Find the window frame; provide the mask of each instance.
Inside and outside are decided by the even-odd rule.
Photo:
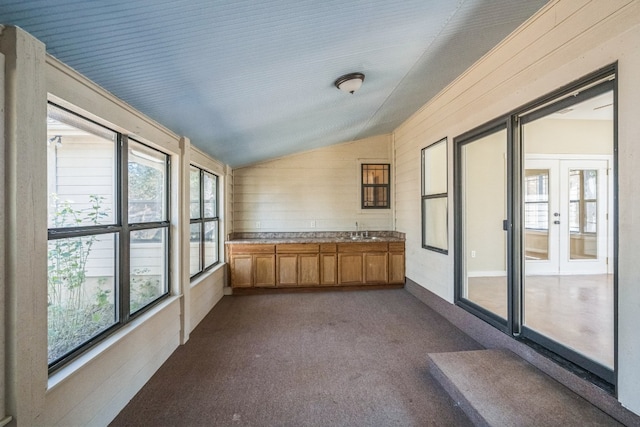
[[[360,166],[361,203],[361,209],[390,209],[391,205],[391,163],[361,163]],[[377,184],[365,184],[364,177],[365,167],[369,166],[385,166],[388,178],[387,183]],[[385,204],[382,206],[365,206],[365,196],[367,188],[386,188],[387,199]]]
[[[198,199],[199,205],[199,213],[198,218],[191,218],[191,203],[192,199],[190,193],[189,202],[189,220],[190,227],[194,224],[200,224],[199,231],[199,271],[193,274],[189,271],[191,282],[213,268],[220,263],[220,252],[219,248],[220,236],[219,207],[219,189],[220,177],[216,174],[194,164],[190,164],[190,174],[193,167],[199,171],[199,195]],[[205,173],[215,178],[215,186],[214,190],[215,200],[215,209],[214,216],[208,217],[205,216],[204,187],[204,181]],[[218,248],[216,251],[217,256],[215,261],[207,266],[206,261],[206,253],[205,230],[207,224],[216,224],[216,245]],[[191,245],[191,239],[189,236],[189,242]]]
[[[432,251],[447,255],[448,251],[449,230],[448,223],[448,212],[449,208],[448,204],[448,138],[444,137],[421,150],[421,225],[422,229],[421,238],[422,248]],[[427,244],[425,237],[426,237],[427,223],[429,219],[426,210],[426,204],[431,200],[438,200],[443,198],[446,202],[445,211],[445,220],[446,232],[445,247],[439,247]],[[426,159],[428,151],[437,148],[440,144],[444,144],[445,150],[445,155],[443,160],[444,168],[444,184],[445,192],[429,192],[425,187],[427,168]]]
[[[49,100],[46,106],[51,106],[73,116],[77,119],[102,128],[114,134],[113,193],[114,191],[113,222],[106,224],[53,228],[47,228],[47,242],[66,238],[109,235],[113,234],[115,238],[113,258],[114,264],[114,309],[115,321],[111,326],[92,336],[63,355],[47,364],[49,375],[63,367],[126,325],[133,319],[148,311],[170,295],[172,287],[169,263],[171,256],[172,233],[171,228],[171,167],[170,154],[157,149],[81,114]],[[164,219],[157,221],[143,222],[131,224],[128,221],[128,188],[129,140],[164,155],[164,183],[165,205],[163,210]],[[164,276],[163,293],[132,313],[130,311],[130,293],[131,287],[130,256],[131,232],[155,228],[166,230],[166,239],[164,253]]]

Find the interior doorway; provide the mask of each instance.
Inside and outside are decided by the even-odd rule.
[[[610,204],[608,178],[610,159],[606,156],[594,159],[538,158],[531,156],[525,160],[525,167],[523,180],[525,269],[527,275],[559,275],[606,274],[610,272],[608,267],[609,253],[609,218]]]

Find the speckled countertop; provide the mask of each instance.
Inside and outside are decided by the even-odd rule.
[[[405,242],[405,233],[393,231],[367,231],[368,237],[364,237],[352,238],[354,232],[245,232],[233,233],[229,235],[225,243],[230,244],[274,244],[297,243],[309,243],[364,242]],[[357,232],[361,236],[366,232]]]

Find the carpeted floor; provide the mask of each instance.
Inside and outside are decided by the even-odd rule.
[[[480,349],[481,346],[404,290],[388,290],[225,297],[192,333],[187,344],[179,348],[116,418],[111,426],[433,426],[465,426],[471,423],[428,372],[427,353]]]

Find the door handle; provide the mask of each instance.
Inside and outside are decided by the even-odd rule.
[[[558,220],[556,220],[552,223],[556,224],[560,224],[560,221]]]

